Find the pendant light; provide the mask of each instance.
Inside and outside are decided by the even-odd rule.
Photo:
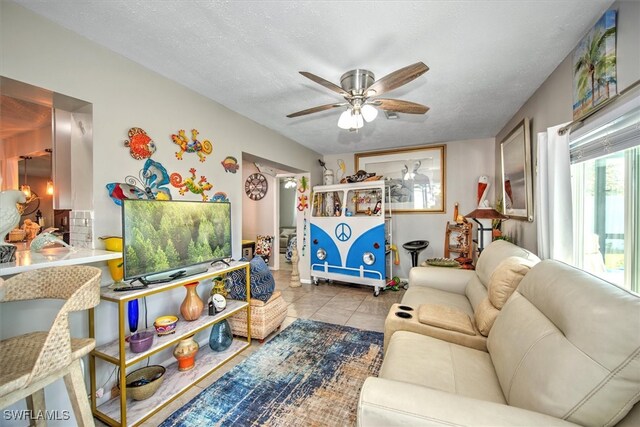
[[[20,156],[20,158],[24,160],[24,181],[20,188],[20,190],[24,193],[27,200],[31,199],[32,195],[31,189],[29,185],[27,183],[27,161],[33,157],[27,156]]]

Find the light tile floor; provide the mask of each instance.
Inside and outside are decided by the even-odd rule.
[[[273,272],[276,283],[276,289],[281,291],[284,299],[288,302],[288,313],[280,330],[284,329],[298,318],[303,318],[381,332],[384,330],[384,321],[391,306],[401,300],[405,290],[383,292],[377,297],[373,297],[373,287],[334,283],[322,282],[318,285],[304,284],[300,287],[294,288],[289,287],[291,271],[290,266],[281,258],[281,269]],[[253,339],[251,346],[242,353],[190,389],[183,395],[157,413],[141,425],[150,427],[158,425],[199,393],[260,348],[262,344]],[[273,338],[278,332],[268,336],[265,342]],[[104,426],[101,422],[96,419],[96,426]]]

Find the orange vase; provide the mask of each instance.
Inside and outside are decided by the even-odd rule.
[[[188,321],[192,321],[197,320],[200,316],[204,308],[204,304],[197,293],[196,289],[199,282],[191,282],[184,285],[187,291],[186,296],[181,305],[180,311],[184,319]]]
[[[193,339],[193,336],[181,340],[175,348],[173,354],[178,362],[178,371],[186,371],[192,369],[195,365],[195,358],[197,353],[199,349],[199,344]]]

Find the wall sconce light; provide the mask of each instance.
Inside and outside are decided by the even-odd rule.
[[[53,195],[54,193],[54,185],[52,180],[48,180],[46,186],[46,194],[49,195]]]

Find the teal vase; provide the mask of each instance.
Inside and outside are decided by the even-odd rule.
[[[233,338],[231,327],[227,319],[225,319],[215,324],[214,324],[211,330],[209,341],[209,345],[212,350],[218,352],[223,351],[230,347],[232,342]]]

